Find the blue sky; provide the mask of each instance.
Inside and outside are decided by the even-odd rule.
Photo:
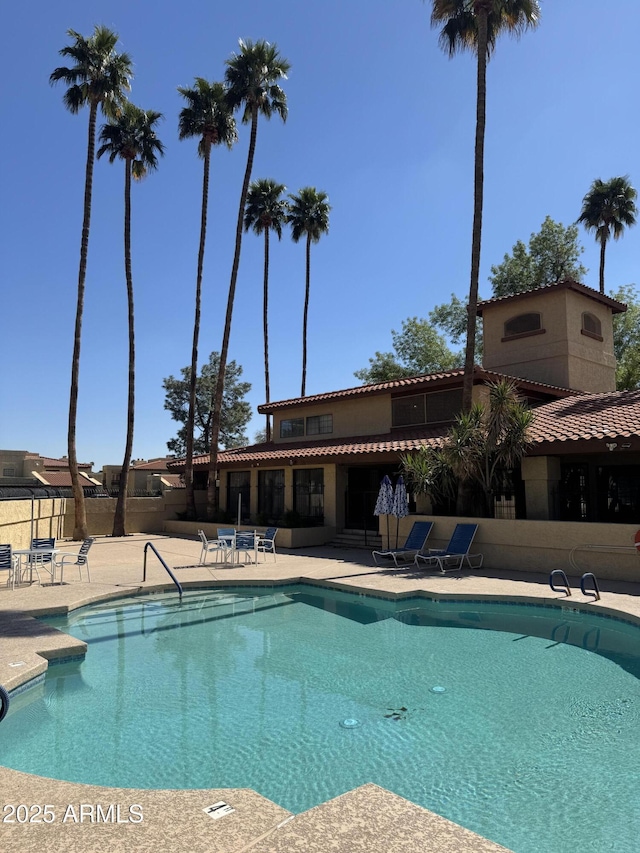
[[[98,22],[115,30],[136,64],[131,101],[166,116],[158,132],[167,149],[158,171],[132,189],[133,266],[137,332],[136,459],[162,456],[177,427],[164,409],[163,379],[190,362],[202,174],[195,141],[178,142],[177,117],[182,104],[175,87],[190,85],[196,75],[218,81],[239,37],[273,41],[292,65],[286,87],[290,118],[260,122],[253,178],[273,177],[293,192],[308,184],[327,191],[332,208],[329,234],[313,247],[308,342],[307,394],[358,385],[353,375],[378,350],[391,350],[391,331],[412,315],[426,317],[433,306],[469,292],[476,64],[470,55],[448,59],[429,24],[430,4],[414,0],[326,0],[320,5],[291,0],[237,0],[229,5],[196,1],[41,2],[5,4],[0,19],[7,37],[0,55],[4,122],[0,142],[1,186],[2,342],[0,447],[57,456],[65,455],[88,113],[71,116],[62,105],[63,86],[48,86],[70,27],[88,36]],[[578,217],[582,198],[594,178],[628,174],[636,186],[640,178],[637,33],[640,29],[640,2],[619,0],[605,10],[597,0],[546,0],[539,29],[516,41],[503,37],[489,65],[485,173],[485,198],[480,295],[491,296],[488,273],[519,238],[526,241],[548,215],[567,225]],[[126,424],[127,343],[122,237],[123,168],[104,159],[96,164],[84,318],[77,435],[79,459],[99,466],[122,461]],[[237,147],[213,152],[200,355],[220,349],[239,196],[248,143],[248,129],[241,125]],[[270,341],[272,401],[297,396],[300,391],[305,247],[286,236],[271,251]],[[248,233],[243,242],[230,351],[253,387],[248,399],[254,408],[264,400],[262,341],[262,240]],[[607,248],[606,289],[636,282],[640,228]],[[598,249],[591,235],[581,232],[588,284],[597,287]],[[251,439],[264,420],[257,413],[248,428]]]

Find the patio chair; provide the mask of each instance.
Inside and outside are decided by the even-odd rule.
[[[222,554],[223,562],[227,561],[230,545],[228,540],[218,539],[208,540],[203,530],[198,530],[198,534],[201,540],[202,546],[201,552],[199,560],[199,565],[205,565],[207,554],[211,553],[216,555],[216,563],[218,558]]]
[[[450,571],[460,571],[466,561],[469,568],[481,568],[483,561],[483,554],[469,554],[472,543],[478,528],[478,524],[458,523],[455,528],[446,549],[429,549],[428,554],[416,554],[414,561],[417,567],[424,567],[437,566],[442,574]]]
[[[12,553],[12,546],[9,544],[0,544],[0,571],[8,570],[6,585],[15,588],[16,575],[19,569],[19,556]]]
[[[258,537],[257,546],[257,552],[265,554],[265,560],[266,558],[266,554],[269,553],[273,554],[275,563],[276,559],[275,539],[279,528],[273,527],[268,527],[264,534]]]
[[[42,551],[42,553],[31,553],[28,558],[28,570],[35,571],[39,583],[42,583],[38,569],[40,567],[54,578],[55,570],[55,565],[53,551],[55,549],[56,539],[52,537],[32,538],[30,547],[32,552]]]
[[[240,553],[244,553],[249,562],[257,563],[257,548],[258,538],[257,534],[254,530],[253,532],[240,532],[236,533],[234,541],[234,553],[238,563],[240,560]]]
[[[72,553],[64,553],[55,557],[55,565],[60,568],[60,583],[63,583],[63,574],[65,562],[78,567],[80,581],[82,578],[82,570],[85,566],[87,574],[87,581],[90,582],[90,574],[88,557],[88,553],[95,539],[94,537],[90,537],[84,540],[78,552]]]
[[[424,549],[427,540],[433,526],[433,522],[429,521],[416,521],[408,535],[403,546],[398,548],[376,551],[371,552],[375,563],[378,565],[378,557],[391,559],[399,569],[398,559],[405,561],[412,559]]]
[[[232,527],[217,527],[217,533],[218,539],[225,540],[229,543],[229,547],[232,547],[234,538],[236,534],[236,529]]]

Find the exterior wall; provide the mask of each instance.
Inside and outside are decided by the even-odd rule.
[[[543,293],[533,293],[530,299],[522,298],[515,302],[495,303],[484,307],[483,314],[484,342],[483,366],[487,369],[558,386],[596,393],[615,390],[615,362],[613,351],[612,314],[610,308],[594,299],[569,289],[561,289]],[[543,333],[503,341],[505,322],[513,317],[531,311],[540,312]],[[603,341],[598,341],[582,334],[582,314],[586,311],[593,314],[601,321]]]
[[[64,522],[66,499],[62,498],[38,499],[32,500],[12,500],[0,501],[0,543],[12,544],[13,549],[24,549],[30,546],[32,537],[53,537],[57,539],[62,538],[64,534]]]
[[[284,439],[280,438],[280,422],[287,419],[328,414],[333,414],[333,432],[329,434],[314,435],[312,439],[359,435],[372,435],[389,432],[391,428],[391,394],[384,394],[375,396],[364,396],[360,398],[331,400],[311,405],[300,405],[274,413],[273,439],[275,443],[296,442],[305,443],[309,440],[308,436]]]
[[[325,525],[335,527],[337,523],[336,491],[336,465],[316,463],[315,464],[290,466],[281,464],[270,466],[253,467],[245,470],[250,470],[250,515],[255,518],[258,513],[258,475],[260,471],[271,470],[284,470],[284,508],[285,512],[293,509],[294,500],[293,483],[293,474],[294,470],[322,468],[324,472],[324,517]],[[221,468],[221,479],[220,510],[227,510],[227,491],[224,478],[228,469]]]
[[[292,549],[319,546],[332,541],[336,534],[336,528],[324,526],[322,527],[298,528],[278,528],[276,540],[276,552],[279,548]],[[203,530],[208,539],[216,537],[219,525],[215,523],[178,521],[166,520],[164,530],[164,534],[179,536],[198,536],[198,530]],[[245,525],[236,526],[236,530],[264,533],[266,528],[257,526]]]
[[[163,497],[156,498],[129,498],[127,508],[127,516],[126,533],[145,532],[162,532],[165,516],[165,509]],[[89,535],[111,535],[113,528],[113,521],[116,503],[116,498],[101,498],[85,500],[88,530]],[[73,499],[67,499],[67,507],[64,522],[64,536],[72,538],[75,524]]]
[[[433,520],[435,525],[427,543],[432,548],[445,548],[457,522],[471,522],[480,525],[470,552],[484,554],[484,568],[492,570],[513,570],[548,574],[555,568],[575,577],[585,572],[593,572],[599,580],[637,581],[640,571],[640,556],[633,544],[637,526],[620,524],[592,524],[581,522],[566,522],[447,517],[412,515],[400,520],[400,542],[404,541],[415,520]],[[382,516],[380,527],[384,547],[386,543],[386,525]],[[578,567],[578,572],[571,566],[570,555],[575,547],[574,558]],[[586,545],[595,546],[597,550],[585,549]],[[607,550],[612,548],[625,550]]]
[[[549,519],[552,514],[552,492],[559,482],[561,477],[561,466],[560,459],[556,457],[539,457],[526,457],[521,460],[521,476],[525,483],[526,510],[527,520],[540,520]]]

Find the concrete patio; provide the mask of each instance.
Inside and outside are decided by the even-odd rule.
[[[0,850],[26,851],[44,848],[48,851],[183,851],[227,853],[303,850],[318,851],[434,851],[505,851],[502,847],[372,784],[363,786],[295,817],[251,790],[142,791],[102,788],[58,781],[0,768],[0,789],[4,805],[49,804],[56,819],[49,823],[19,824],[0,823]],[[0,683],[11,691],[47,670],[47,660],[85,652],[85,644],[44,625],[32,617],[46,613],[63,612],[97,601],[124,596],[140,591],[176,588],[154,553],[148,553],[147,582],[142,582],[144,544],[151,541],[185,588],[244,583],[316,582],[347,590],[356,589],[386,596],[424,594],[434,597],[498,598],[516,601],[567,602],[567,598],[550,590],[546,574],[494,571],[489,568],[446,575],[417,573],[412,565],[399,569],[375,566],[368,550],[340,550],[327,546],[279,553],[276,562],[269,556],[257,565],[199,566],[200,541],[142,533],[122,538],[98,537],[90,552],[91,583],[80,581],[73,565],[65,568],[64,585],[22,586],[13,590],[0,586]],[[607,612],[640,624],[640,585],[602,581],[599,603],[580,594],[577,579],[572,579],[573,594],[568,605]],[[213,820],[202,810],[221,799],[236,810],[220,820]],[[111,804],[120,806],[120,822],[95,820],[98,803],[105,809]],[[130,805],[139,805],[143,820],[130,820]],[[80,804],[86,804],[84,820],[80,820]],[[62,546],[77,551],[78,542]]]

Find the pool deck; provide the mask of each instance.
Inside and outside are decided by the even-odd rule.
[[[278,853],[282,851],[396,853],[415,850],[424,853],[503,853],[506,849],[375,785],[365,785],[296,816],[251,790],[142,791],[96,787],[42,778],[0,767],[0,788],[3,811],[0,820],[0,849],[5,853],[46,849],[48,853],[143,851],[184,853]],[[175,588],[164,569],[152,553],[148,554],[147,582],[142,583],[143,545],[151,540],[185,588],[254,582],[314,582],[348,590],[356,589],[388,597],[423,594],[433,597],[538,601],[603,612],[640,624],[640,583],[600,582],[602,599],[598,602],[581,594],[576,578],[570,578],[573,593],[570,599],[549,589],[547,575],[483,569],[445,575],[417,572],[411,564],[400,569],[374,565],[370,552],[326,546],[286,552],[255,565],[199,567],[200,541],[160,535],[137,534],[121,538],[98,537],[90,553],[91,583],[79,580],[76,568],[66,565],[63,586],[24,586],[12,590],[0,586],[0,684],[12,691],[45,672],[48,660],[83,653],[85,644],[35,620],[33,616],[70,610],[90,603],[147,590]],[[44,823],[3,823],[14,814],[7,808],[18,804],[50,806]],[[235,811],[213,820],[203,809],[223,800]],[[63,547],[77,551],[78,543],[68,542]]]

